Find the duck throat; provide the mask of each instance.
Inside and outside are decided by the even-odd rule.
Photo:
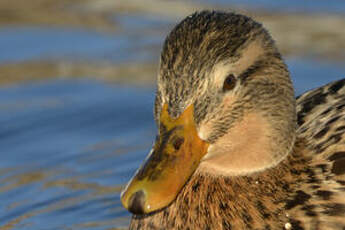
[[[290,194],[296,189],[297,184],[305,163],[303,157],[297,157],[291,154],[277,166],[262,172],[254,173],[247,176],[216,176],[198,171],[194,174],[173,203],[165,209],[150,215],[142,216],[133,216],[130,229],[240,229],[284,229],[284,225],[288,219],[284,210],[286,200]]]

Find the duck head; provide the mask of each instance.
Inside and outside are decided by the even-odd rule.
[[[121,200],[125,208],[135,214],[148,214],[167,207],[176,197],[188,180],[196,171],[214,176],[241,176],[261,171],[274,166],[284,159],[291,150],[294,143],[296,123],[294,92],[287,68],[270,35],[260,24],[245,16],[233,13],[203,11],[187,17],[170,32],[164,43],[161,55],[154,114],[158,129],[156,142],[144,163],[121,194]]]

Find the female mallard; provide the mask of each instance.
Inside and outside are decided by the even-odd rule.
[[[339,81],[309,92],[295,100],[294,93],[288,70],[270,35],[260,24],[245,16],[232,13],[202,11],[189,16],[174,28],[165,41],[161,56],[157,93],[155,103],[155,117],[159,130],[158,138],[147,160],[127,186],[121,197],[123,205],[134,215],[129,229],[315,229],[345,229],[345,80]]]

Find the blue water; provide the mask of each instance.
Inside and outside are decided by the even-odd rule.
[[[126,45],[126,39],[119,36],[116,37],[95,32],[75,29],[58,28],[26,27],[6,27],[0,29],[0,62],[5,62],[22,61],[30,59],[48,58],[62,58],[67,56],[82,57],[92,56],[94,58],[105,58],[114,55],[120,57],[124,50],[120,48]]]
[[[122,62],[137,61],[144,61],[148,59],[152,60],[152,51],[144,48],[157,44],[163,38],[156,36],[139,36],[135,34],[102,33],[93,31],[78,29],[58,28],[38,27],[27,26],[23,27],[4,27],[0,28],[0,64],[7,63],[41,59],[46,60],[54,60],[58,59],[71,60],[88,60],[109,61],[118,63]]]
[[[338,63],[321,62],[321,61],[305,59],[297,58],[290,58],[286,60],[288,66],[292,80],[294,84],[296,96],[300,94],[314,88],[319,87],[332,81],[333,81],[345,78],[345,67]]]
[[[54,80],[43,82],[0,88],[0,142],[1,150],[0,173],[0,226],[4,227],[7,223],[19,221],[20,225],[15,229],[85,229],[85,224],[89,223],[93,225],[92,229],[106,229],[112,227],[127,226],[129,217],[128,212],[121,207],[119,199],[119,193],[121,188],[132,174],[150,148],[155,132],[152,111],[153,91],[147,89],[112,86],[90,80]]]

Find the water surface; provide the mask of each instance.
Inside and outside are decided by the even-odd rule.
[[[113,86],[90,80],[56,80],[4,88],[0,88],[0,142],[1,150],[0,173],[0,226],[4,227],[17,223],[14,229],[108,229],[112,227],[119,227],[128,225],[128,212],[120,206],[119,195],[120,189],[132,174],[151,146],[155,130],[153,123],[152,112],[153,91],[144,89]]]

